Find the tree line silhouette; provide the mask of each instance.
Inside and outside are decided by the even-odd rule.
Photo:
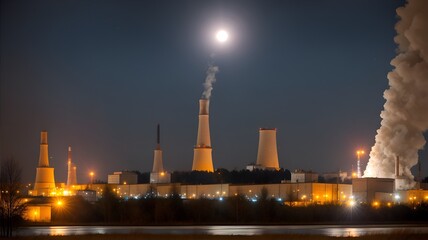
[[[64,207],[52,209],[52,220],[54,224],[129,224],[133,225],[192,224],[237,224],[308,223],[359,223],[428,221],[428,204],[422,204],[415,207],[401,205],[374,208],[369,205],[358,205],[352,208],[346,205],[312,205],[297,207],[292,207],[274,199],[269,199],[266,191],[262,191],[262,196],[256,201],[252,201],[244,196],[240,195],[222,199],[182,199],[178,194],[173,194],[166,198],[149,197],[138,199],[130,198],[126,200],[117,198],[115,194],[107,187],[103,192],[103,197],[95,203],[90,203],[77,196],[64,198]]]

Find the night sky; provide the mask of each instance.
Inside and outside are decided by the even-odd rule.
[[[394,26],[397,21],[395,10],[403,1],[378,0],[268,1],[78,1],[1,1],[1,116],[1,157],[14,157],[24,165],[24,181],[34,181],[39,152],[40,130],[48,130],[50,162],[55,169],[56,182],[66,182],[67,145],[73,147],[73,159],[77,166],[79,183],[88,182],[88,171],[95,171],[97,179],[106,180],[109,172],[124,170],[150,171],[153,163],[153,150],[156,144],[156,124],[161,123],[161,144],[164,156],[164,166],[168,171],[191,170],[193,153],[197,133],[198,101],[202,93],[205,73],[212,56],[220,70],[212,93],[210,109],[211,139],[212,140],[214,168],[241,169],[247,164],[256,161],[259,127],[274,127],[278,129],[277,138],[280,166],[289,170],[300,169],[327,172],[342,170],[349,171],[356,162],[355,151],[360,147],[369,151],[380,123],[379,115],[384,103],[383,92],[388,86],[387,73],[392,70],[390,61],[395,55]],[[225,45],[215,41],[215,32],[221,28],[228,30],[231,38]],[[423,177],[428,173],[428,166],[423,165]],[[426,150],[419,158],[427,158]],[[363,162],[365,167],[367,154]]]

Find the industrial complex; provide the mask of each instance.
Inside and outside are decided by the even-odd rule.
[[[204,198],[221,200],[228,197],[242,195],[250,201],[257,201],[263,194],[267,197],[281,202],[290,206],[305,206],[311,204],[370,204],[374,206],[398,204],[413,204],[417,202],[428,202],[428,187],[417,183],[412,189],[403,188],[409,184],[401,184],[408,180],[400,175],[399,168],[399,158],[397,157],[395,178],[365,178],[357,174],[349,174],[345,172],[325,174],[324,177],[332,176],[338,178],[336,183],[318,182],[319,174],[314,172],[297,170],[291,172],[291,179],[284,179],[280,182],[271,184],[234,184],[225,182],[220,184],[185,184],[177,182],[171,182],[171,173],[164,169],[160,141],[160,126],[157,125],[157,143],[154,152],[153,167],[150,173],[150,180],[146,183],[138,183],[137,173],[128,171],[119,171],[108,175],[108,182],[104,184],[94,184],[92,174],[90,183],[78,183],[76,175],[77,167],[72,161],[71,145],[68,149],[67,165],[68,169],[67,179],[64,183],[55,181],[54,168],[49,164],[48,153],[48,131],[41,131],[40,152],[34,185],[34,188],[28,191],[28,199],[29,203],[26,218],[33,221],[50,221],[51,206],[47,204],[41,204],[31,203],[31,198],[40,196],[48,198],[79,195],[88,201],[96,201],[103,197],[103,191],[108,188],[119,197],[125,200],[131,198],[140,199],[148,196],[165,197],[177,194],[183,199],[187,200]],[[214,172],[209,123],[209,99],[199,99],[199,112],[198,131],[193,160],[192,171]],[[270,171],[276,171],[280,169],[278,158],[276,138],[277,128],[259,128],[259,144],[256,164],[248,165],[246,169],[251,171],[258,169]],[[343,179],[349,179],[348,183],[343,183]]]

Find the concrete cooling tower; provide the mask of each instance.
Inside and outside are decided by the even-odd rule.
[[[49,166],[48,149],[47,131],[42,131],[41,134],[40,152],[38,165],[36,173],[36,179],[35,181],[33,195],[48,195],[51,191],[55,190],[54,170],[55,169]]]
[[[212,172],[214,171],[212,159],[212,149],[210,139],[209,116],[209,99],[199,99],[199,119],[197,141],[196,145],[194,148],[194,155],[193,162],[192,171],[205,171]]]
[[[271,129],[265,128],[260,128],[259,131],[259,144],[258,149],[257,162],[256,164],[266,169],[273,169],[277,170],[279,169],[279,165],[277,149],[276,136],[276,128]]]

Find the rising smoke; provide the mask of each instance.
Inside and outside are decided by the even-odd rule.
[[[204,91],[202,95],[202,98],[207,99],[209,100],[213,89],[213,84],[216,80],[215,75],[219,70],[220,69],[216,66],[212,64],[210,64],[206,73],[206,78],[204,84]]]
[[[409,180],[409,188],[414,185],[413,176],[410,169],[418,163],[418,151],[424,148],[426,141],[422,133],[428,130],[428,1],[422,0],[408,0],[406,5],[397,9],[397,13],[400,19],[396,26],[397,35],[394,40],[398,45],[398,54],[390,63],[395,69],[388,74],[389,88],[384,93],[385,102],[384,109],[380,115],[382,119],[380,127],[375,138],[375,144],[371,149],[369,161],[363,177],[377,177],[394,178],[395,157],[400,156],[400,174]]]

